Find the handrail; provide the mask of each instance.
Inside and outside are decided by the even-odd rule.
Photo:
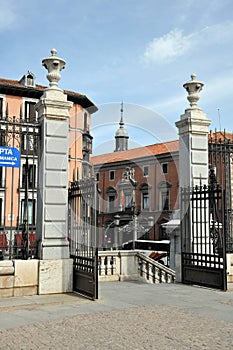
[[[153,283],[174,283],[175,281],[175,271],[148,257],[143,254],[144,253],[137,252],[138,262],[139,266],[138,269],[141,277],[146,278],[147,281],[151,281]]]

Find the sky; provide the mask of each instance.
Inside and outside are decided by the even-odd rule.
[[[49,56],[52,48],[57,48],[57,55],[66,60],[66,66],[59,83],[59,87],[85,94],[100,109],[92,117],[93,153],[111,152],[114,148],[114,137],[120,118],[120,103],[124,102],[124,122],[130,137],[130,147],[137,147],[178,138],[175,123],[189,106],[183,84],[190,79],[192,73],[197,74],[197,79],[205,83],[198,104],[212,122],[210,129],[232,130],[233,66],[233,0],[227,0],[69,0],[46,1],[42,0],[0,0],[0,25],[1,55],[0,78],[19,79],[29,70],[35,73],[37,84],[48,85],[46,71],[41,64],[42,59]]]

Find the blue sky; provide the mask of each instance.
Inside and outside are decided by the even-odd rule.
[[[198,79],[205,83],[199,104],[212,122],[211,128],[232,130],[233,66],[233,0],[227,0],[90,0],[59,0],[51,2],[46,0],[0,0],[1,78],[20,79],[23,74],[30,70],[35,74],[37,83],[47,85],[46,72],[41,65],[42,59],[50,55],[50,50],[55,46],[59,56],[67,61],[66,69],[62,73],[60,87],[86,94],[100,109],[92,118],[92,131],[94,138],[94,152],[100,153],[104,148],[111,152],[114,146],[112,142],[120,116],[120,102],[124,101],[124,118],[131,141],[131,146],[138,146],[167,140],[176,137],[176,129],[174,124],[187,107],[186,93],[182,86],[190,77],[191,73],[196,73]]]

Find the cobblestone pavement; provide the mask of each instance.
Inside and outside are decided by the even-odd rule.
[[[48,299],[39,297],[20,299],[13,298],[12,302],[0,300],[0,320],[7,316],[12,317],[13,324],[6,327],[0,331],[1,341],[0,349],[11,350],[26,350],[35,349],[48,350],[52,349],[99,350],[109,349],[116,350],[122,349],[131,350],[151,349],[155,350],[220,349],[233,349],[232,327],[233,323],[233,292],[227,293],[180,285],[150,285],[125,283],[105,283],[101,285],[100,299],[94,302],[71,296],[52,296]],[[25,314],[25,325],[18,327],[13,318]]]

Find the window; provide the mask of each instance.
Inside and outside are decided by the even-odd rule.
[[[21,153],[24,154],[32,154],[36,155],[37,153],[37,135],[28,133],[22,133],[21,136]]]
[[[112,169],[109,173],[109,178],[112,182],[115,178],[115,171],[113,170]]]
[[[3,226],[3,200],[4,199],[0,198],[0,226]]]
[[[0,187],[3,187],[3,167],[0,167]]]
[[[170,192],[171,184],[165,181],[163,181],[158,185],[159,191],[159,210],[162,211],[170,210]]]
[[[126,193],[124,197],[125,199],[125,208],[131,208],[132,206],[132,194],[130,194]]]
[[[162,163],[162,172],[163,174],[167,174],[168,172],[168,163]]]
[[[96,181],[99,181],[99,173],[96,173]]]
[[[109,195],[108,200],[109,205],[108,206],[108,210],[109,212],[113,212],[115,208],[114,202],[115,200],[115,195]]]
[[[160,191],[160,209],[161,211],[165,210],[169,210],[170,205],[169,204],[170,200],[169,191],[168,189],[165,189]]]
[[[140,188],[141,194],[141,209],[144,210],[149,210],[150,208],[150,197],[149,188],[148,184],[144,183],[145,184],[142,184]]]
[[[150,202],[149,193],[142,193],[142,208],[143,210],[148,209],[149,209],[150,205]]]
[[[92,176],[92,166],[88,163],[84,163],[83,161],[82,168],[82,177],[85,178],[90,178],[88,177]]]
[[[32,74],[28,74],[26,78],[26,85],[30,86],[34,86],[34,78]]]
[[[149,175],[149,166],[144,166],[143,169],[143,175],[144,177],[148,177]]]
[[[22,173],[22,188],[25,188],[26,186],[26,181],[28,178],[28,183],[27,185],[29,189],[31,189],[35,188],[36,170],[36,165],[34,164],[29,164],[28,167],[28,175],[27,173],[26,164],[23,164]]]
[[[7,131],[1,130],[0,130],[0,145],[3,146],[7,145],[6,139],[7,141],[6,132]]]
[[[168,222],[168,220],[164,218],[163,218],[158,222],[159,226],[159,239],[162,240],[169,240],[170,238],[168,233],[163,225],[164,224]]]
[[[21,224],[23,224],[25,220],[26,220],[29,225],[35,225],[35,200],[29,199],[27,201],[28,206],[27,204],[26,206],[26,201],[23,199],[21,202],[21,213],[20,220]]]
[[[92,141],[93,137],[90,134],[86,133],[84,134],[83,135],[83,144],[82,146],[83,154],[86,153],[90,154],[92,151]]]
[[[27,102],[29,101],[25,102],[25,117],[24,119],[29,122],[32,122],[36,120],[36,115],[35,108],[34,108],[36,103],[34,102]]]
[[[87,113],[85,111],[84,116],[84,131],[87,131],[88,129],[87,117]]]
[[[22,84],[26,86],[35,86],[35,76],[32,72],[28,71],[20,80],[20,82],[19,80],[20,84]]]
[[[2,120],[3,114],[3,98],[0,98],[0,117]]]
[[[106,192],[107,196],[108,206],[108,212],[114,212],[115,210],[115,206],[116,192],[115,188],[111,187],[109,187]]]

